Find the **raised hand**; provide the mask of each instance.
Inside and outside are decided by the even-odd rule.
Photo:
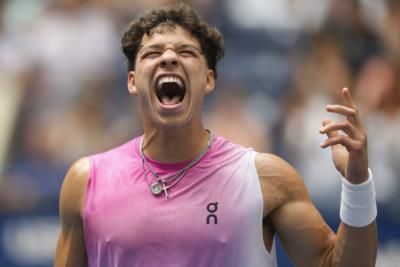
[[[352,99],[348,88],[343,88],[341,93],[343,98],[344,105],[327,105],[325,110],[345,116],[344,120],[338,121],[336,122],[329,119],[323,119],[320,131],[321,134],[326,134],[328,138],[319,145],[323,148],[330,147],[332,148],[332,156],[335,167],[349,182],[356,184],[364,182],[368,177],[367,137],[362,125],[358,110],[355,105]]]

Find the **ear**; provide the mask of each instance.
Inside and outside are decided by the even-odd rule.
[[[214,90],[215,86],[215,78],[214,71],[210,69],[208,69],[207,72],[206,82],[206,86],[205,93],[208,94],[212,92]]]
[[[133,71],[129,71],[128,76],[128,82],[127,80],[128,89],[129,93],[133,95],[137,95],[138,94],[136,86],[135,77],[135,72]]]

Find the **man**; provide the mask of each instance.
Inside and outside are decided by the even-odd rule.
[[[332,147],[333,163],[344,177],[341,211],[342,222],[336,235],[326,224],[312,203],[300,176],[288,163],[274,155],[258,153],[231,143],[207,130],[202,125],[201,111],[204,96],[213,91],[217,75],[216,64],[223,54],[222,38],[219,32],[203,23],[189,7],[181,5],[153,10],[132,23],[122,39],[123,51],[127,57],[129,66],[128,81],[129,92],[139,98],[145,134],[115,149],[76,161],[67,174],[60,194],[60,211],[62,228],[57,247],[55,266],[106,266],[110,267],[163,266],[245,267],[276,266],[274,235],[278,234],[289,256],[296,266],[374,266],[377,246],[375,218],[376,208],[373,184],[368,170],[367,143],[357,110],[347,88],[342,90],[344,105],[328,105],[327,111],[343,115],[344,119],[338,123],[325,119],[320,132],[328,137],[320,147]]]

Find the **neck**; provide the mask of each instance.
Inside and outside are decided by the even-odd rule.
[[[198,127],[183,127],[179,129],[164,130],[152,128],[153,129],[145,129],[143,145],[143,150],[144,154],[154,160],[167,163],[179,162],[192,160],[194,158],[207,146],[208,142],[209,134],[203,126]]]

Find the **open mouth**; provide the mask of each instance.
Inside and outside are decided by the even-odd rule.
[[[178,104],[183,101],[186,91],[185,85],[182,79],[176,76],[163,76],[159,78],[156,84],[156,95],[159,101],[164,105],[174,105]]]

